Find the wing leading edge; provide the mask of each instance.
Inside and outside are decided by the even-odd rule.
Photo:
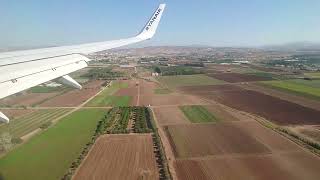
[[[70,73],[88,66],[87,63],[91,60],[84,56],[88,54],[101,51],[119,47],[139,42],[150,39],[154,36],[166,5],[161,3],[146,25],[138,35],[133,37],[124,39],[109,41],[77,45],[56,47],[31,50],[0,53],[0,99],[24,90],[51,80],[58,79],[63,83],[69,85],[79,88],[82,88],[70,77],[66,75]],[[9,122],[9,119],[4,114],[0,112],[0,122]]]

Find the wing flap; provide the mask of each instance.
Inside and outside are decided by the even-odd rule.
[[[29,88],[43,83],[60,77],[65,75],[83,68],[87,67],[87,65],[86,61],[82,60],[60,66],[53,69],[48,69],[41,71],[37,71],[31,74],[24,76],[0,83],[0,98],[2,98],[16,93],[25,90]]]

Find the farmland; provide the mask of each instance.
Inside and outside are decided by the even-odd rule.
[[[44,110],[38,110],[34,112],[28,114],[22,117],[15,119],[14,119],[8,124],[7,124],[0,126],[0,134],[4,132],[8,132],[13,137],[17,138],[27,134],[31,132],[45,124],[61,116],[69,111],[69,109],[46,109]]]
[[[258,81],[263,81],[272,80],[272,77],[266,76],[258,76],[253,74],[249,74],[231,73],[218,73],[216,74],[209,74],[209,76],[214,78],[217,79],[228,82],[232,83],[241,82]]]
[[[205,108],[202,106],[197,105],[193,105],[191,106],[180,106],[180,108],[188,119],[192,122],[194,123],[211,122],[215,122],[219,121],[216,117]]]
[[[86,106],[110,106],[115,105],[120,106],[125,105],[129,102],[131,98],[129,97],[112,96],[120,89],[129,87],[128,86],[128,84],[124,82],[114,81],[116,82],[112,82],[111,86],[105,89],[97,96],[86,104]],[[117,102],[117,100],[120,100],[120,102]]]
[[[105,110],[87,109],[85,110],[79,110],[64,118],[54,126],[30,140],[25,144],[15,149],[2,158],[0,160],[0,172],[4,177],[6,179],[21,179],[22,176],[25,179],[58,179],[62,177],[71,163],[78,155],[81,151],[82,148],[90,139],[98,122],[105,113]]]
[[[234,153],[241,154],[254,154],[269,153],[270,151],[269,149],[258,141],[251,135],[245,132],[238,127],[231,124],[225,124],[217,123],[219,124],[201,125],[177,125],[167,126],[166,129],[167,132],[177,158],[196,157],[218,155]],[[245,141],[247,143],[241,143]]]
[[[196,160],[177,160],[178,174],[179,179],[187,180],[196,179],[246,179],[249,177],[253,177],[258,180],[279,179],[283,179],[298,180],[302,179],[317,180],[320,174],[317,168],[320,165],[318,160],[311,155],[300,153],[293,153],[279,156],[266,155],[262,156],[220,158]],[[291,166],[296,167],[294,171],[290,166]]]
[[[162,83],[166,85],[170,88],[174,88],[182,86],[204,85],[211,85],[220,84],[224,82],[204,75],[184,75],[182,76],[166,76],[158,77],[158,80]]]
[[[168,94],[172,93],[172,91],[166,88],[157,88],[159,89],[155,89],[154,92],[156,94]]]
[[[297,80],[291,81],[293,80],[289,81],[276,81],[264,82],[263,84],[268,86],[269,87],[274,88],[278,90],[284,91],[290,93],[297,94],[295,95],[303,96],[315,99],[320,100],[320,88],[319,90],[320,84],[320,80],[307,81],[305,80]]]
[[[236,86],[229,85],[233,90],[226,89],[224,85],[220,86],[211,86],[207,88],[205,87],[198,93],[194,88],[184,89],[187,93],[189,89],[193,94],[198,94],[206,98],[215,100],[230,107],[243,111],[256,114],[282,125],[294,124],[298,125],[299,124],[319,124],[318,118],[320,114],[320,111],[319,111],[306,107],[277,98],[254,91],[248,90],[243,89]],[[207,91],[203,90],[207,89]]]
[[[75,180],[98,179],[156,179],[159,177],[158,170],[155,157],[153,153],[153,143],[152,139],[151,134],[144,134],[140,135],[105,135],[99,138],[90,152],[87,158],[79,169],[77,173],[74,178]]]
[[[154,108],[154,111],[157,116],[157,118],[158,122],[162,125],[179,124],[190,124],[190,122],[187,118],[179,108],[180,107],[157,107],[159,108]]]
[[[85,84],[81,90],[75,89],[67,92],[55,97],[43,102],[38,106],[45,107],[73,107],[77,106],[81,104],[100,91],[101,87],[104,82],[105,81],[91,81],[86,84]]]

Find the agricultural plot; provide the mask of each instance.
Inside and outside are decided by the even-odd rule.
[[[41,134],[32,138],[32,139],[22,146],[18,147],[0,159],[0,174],[6,179],[24,179],[43,180],[60,179],[66,172],[73,160],[77,158],[85,144],[90,141],[98,122],[103,116],[105,114],[105,110],[95,109],[86,109],[77,111],[59,121],[57,124]]]
[[[86,104],[86,106],[96,107],[99,106],[125,106],[129,104],[131,99],[131,97],[127,96],[114,96],[114,94],[120,89],[129,87],[128,86],[128,84],[124,82],[123,82],[115,81],[117,82],[112,82],[111,86],[107,88],[93,99]]]
[[[166,88],[158,88],[160,89],[155,89],[154,92],[156,94],[168,94],[172,93],[172,91]]]
[[[187,118],[179,108],[174,106],[175,107],[163,107],[153,108],[153,110],[157,119],[158,122],[162,125],[179,124],[190,124],[190,122]]]
[[[200,104],[205,104],[205,102],[201,99],[197,97],[188,95],[173,94],[169,94],[167,95],[160,95],[144,96],[140,96],[140,106],[149,106],[147,105],[156,106],[177,105],[181,105]]]
[[[104,82],[105,81],[91,81],[84,85],[82,89],[80,90],[75,89],[61,95],[55,97],[45,102],[40,104],[41,107],[72,107],[77,106],[83,103],[90,98],[100,91],[101,87]]]
[[[305,73],[305,75],[307,75],[309,77],[319,79],[320,77],[320,72],[317,72],[313,73]]]
[[[28,109],[0,109],[0,111],[4,113],[4,115],[5,113],[8,118],[12,120],[27,114],[34,112],[36,110]]]
[[[200,124],[194,125],[172,125],[165,127],[168,136],[170,140],[171,146],[173,147],[176,157],[181,158],[195,157],[208,156],[228,154],[263,154],[271,152],[269,149],[258,141],[251,135],[240,128],[232,124],[222,123],[218,123],[216,124],[208,124],[204,125]]]
[[[100,179],[158,179],[159,177],[158,170],[155,157],[153,151],[154,151],[152,138],[151,134],[135,135],[105,135],[99,138],[90,152],[88,156],[79,169],[74,177],[75,180]]]
[[[208,91],[202,90],[198,92],[195,88],[191,89],[190,93],[197,94],[205,98],[215,100],[223,104],[236,109],[247,112],[251,113],[256,114],[274,122],[281,125],[297,125],[301,124],[310,125],[315,125],[320,123],[319,121],[320,111],[316,110],[293,103],[271,96],[254,91],[246,90],[236,86],[231,86],[232,90],[225,88],[225,86],[222,87],[218,85],[219,86],[212,86],[207,89]],[[184,90],[188,93],[188,88]]]
[[[191,106],[180,106],[181,111],[182,111],[189,120],[194,123],[198,123],[213,122],[217,122],[220,120],[216,117],[205,108],[202,106],[197,105],[193,105]]]
[[[57,93],[25,93],[27,94],[23,94],[15,96],[10,96],[6,98],[0,100],[0,107],[13,107],[30,106],[34,106],[58,95]]]
[[[320,173],[318,169],[320,162],[318,158],[310,154],[302,153],[287,153],[289,154],[259,156],[237,157],[232,157],[195,160],[179,160],[176,162],[178,178],[184,180],[203,179],[216,179],[223,180],[250,179],[250,177],[255,177],[252,179],[258,180],[281,179],[300,180],[302,179],[315,180],[319,179]]]
[[[224,82],[204,75],[180,75],[178,76],[164,76],[158,77],[158,80],[163,84],[164,84],[170,88],[174,88],[172,89],[182,86],[187,86],[206,85],[211,85],[220,84]]]
[[[242,82],[259,81],[265,81],[272,80],[272,77],[264,76],[257,76],[252,74],[248,74],[232,73],[219,73],[217,74],[209,74],[208,76],[215,78],[219,80],[220,80],[232,83]]]
[[[314,99],[320,100],[320,80],[314,80],[310,81],[302,80],[291,80],[287,81],[277,81],[263,82],[263,85],[282,91],[295,94],[296,95],[302,96]]]
[[[45,110],[38,110],[36,111],[21,117],[12,120],[9,124],[1,125],[0,128],[0,134],[4,132],[8,132],[12,137],[17,138],[21,137],[41,127],[47,123],[49,123],[53,120],[61,116],[69,111],[69,109],[47,109]]]

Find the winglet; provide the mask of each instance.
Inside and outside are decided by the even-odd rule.
[[[158,26],[164,10],[166,5],[167,4],[160,4],[156,11],[155,11],[153,15],[148,22],[141,32],[137,37],[140,38],[145,39],[149,39],[153,37],[156,32]]]

